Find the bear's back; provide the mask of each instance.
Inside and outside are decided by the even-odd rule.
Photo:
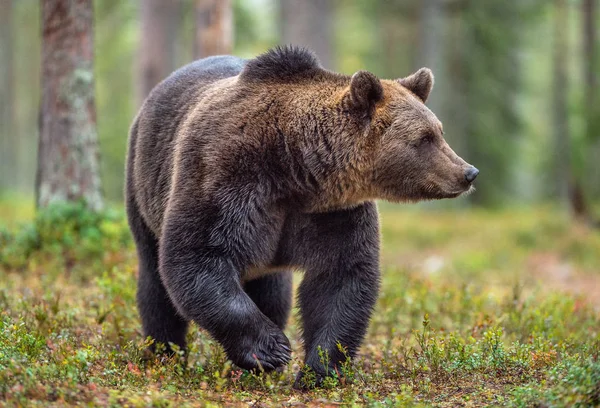
[[[246,64],[246,60],[231,56],[215,56],[195,61],[177,70],[154,88],[142,106],[130,132],[128,170],[133,180],[133,189],[126,194],[133,194],[145,221],[155,233],[159,232],[163,214],[170,188],[173,165],[174,144],[178,128],[196,106],[195,102],[206,87],[219,80],[238,75]]]
[[[163,125],[174,125],[184,115],[195,106],[193,102],[195,98],[205,87],[218,80],[238,75],[246,64],[246,60],[231,56],[215,56],[195,61],[177,70],[156,86],[149,95],[140,112],[141,119],[156,129]]]

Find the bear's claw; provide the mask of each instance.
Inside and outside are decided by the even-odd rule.
[[[287,364],[291,359],[291,347],[288,339],[278,328],[277,331],[273,330],[266,338],[261,340],[245,339],[240,343],[241,349],[230,357],[234,364],[241,368],[249,370],[269,372]]]

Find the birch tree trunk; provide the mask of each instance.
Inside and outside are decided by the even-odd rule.
[[[170,74],[175,68],[175,60],[176,44],[181,6],[180,0],[140,0],[140,14],[141,22],[140,43],[137,57],[136,96],[139,107],[153,88]]]
[[[233,14],[230,0],[196,0],[195,15],[195,35],[194,58],[198,59],[214,55],[231,54],[233,46]]]
[[[40,128],[36,190],[38,207],[44,207],[55,201],[71,201],[84,199],[89,207],[95,211],[103,206],[99,168],[99,152],[97,139],[93,63],[93,11],[92,0],[42,0],[42,96],[40,118]]]
[[[328,69],[334,69],[333,64],[332,44],[333,42],[333,5],[331,0],[280,0],[280,6],[281,38],[283,44],[290,44],[308,47],[316,53],[322,65]]]
[[[445,77],[444,56],[444,33],[446,32],[445,25],[447,19],[444,14],[444,7],[443,0],[422,0],[420,6],[419,45],[416,68],[425,67],[431,68],[435,76],[436,88],[428,100],[427,104],[432,111],[443,117],[442,108],[442,98],[445,94],[442,89],[446,83]]]

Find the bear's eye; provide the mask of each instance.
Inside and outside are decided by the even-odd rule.
[[[421,137],[420,142],[421,145],[428,145],[433,143],[434,141],[434,135],[430,133],[427,133]]]

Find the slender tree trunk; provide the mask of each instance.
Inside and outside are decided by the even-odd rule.
[[[568,85],[567,61],[568,55],[568,9],[567,0],[555,0],[554,15],[554,44],[553,67],[553,124],[555,144],[555,176],[557,192],[564,203],[569,203],[569,193],[572,176],[571,162],[570,158],[571,150],[567,107]]]
[[[582,186],[573,169],[571,161],[571,153],[570,130],[568,120],[568,114],[567,101],[569,89],[568,78],[568,57],[569,9],[567,0],[555,0],[554,59],[553,91],[555,147],[556,151],[555,155],[557,188],[560,196],[569,209],[573,217],[580,220],[588,221],[589,215]]]
[[[233,14],[230,0],[196,0],[195,15],[195,37],[194,56],[196,59],[214,55],[231,54],[233,46]]]
[[[16,146],[17,140],[15,135],[14,116],[14,91],[13,84],[14,80],[13,73],[13,26],[12,22],[13,16],[12,10],[13,4],[13,0],[0,0],[0,190],[5,189],[13,189],[18,186],[15,173],[17,164],[15,160],[17,151]]]
[[[419,26],[420,21],[419,10],[413,2],[397,1],[382,1],[377,3],[375,7],[376,13],[377,25],[379,29],[378,37],[382,55],[380,71],[381,76],[387,78],[396,78],[404,76],[414,71],[421,54],[417,47],[409,47],[415,50],[413,53],[407,52],[398,47],[398,44],[417,44],[420,33]]]
[[[597,0],[583,0],[581,4],[583,36],[583,53],[582,57],[584,73],[584,97],[586,134],[585,139],[589,147],[589,153],[587,158],[586,175],[589,179],[590,192],[596,195],[600,192],[600,167],[596,159],[600,156],[600,103],[598,91],[598,69],[600,69],[598,58],[597,14]]]
[[[419,67],[427,67],[433,70],[436,80],[436,89],[430,97],[427,103],[430,109],[442,117],[445,116],[441,111],[443,106],[442,101],[445,92],[441,92],[447,82],[443,79],[445,75],[443,38],[445,31],[445,27],[446,19],[444,15],[444,9],[443,0],[422,0],[420,5],[419,46],[416,65]]]
[[[399,39],[398,30],[399,26],[396,19],[391,15],[387,9],[386,4],[382,3],[380,6],[382,14],[379,16],[381,41],[381,46],[383,55],[382,62],[382,68],[383,76],[392,78],[396,76],[404,75],[403,67],[398,67],[398,53],[397,46]]]
[[[314,51],[325,68],[333,69],[333,54],[332,50],[333,36],[333,5],[331,0],[280,0],[280,9],[281,39],[283,44],[290,44],[308,47]]]
[[[40,130],[36,187],[38,207],[43,207],[54,201],[68,201],[84,199],[89,207],[95,210],[100,209],[103,205],[99,168],[99,152],[97,139],[94,91],[93,56],[93,11],[92,0],[42,0],[42,96],[40,118]]]
[[[467,161],[481,167],[471,155],[472,151],[469,144],[469,132],[471,127],[469,111],[468,86],[468,58],[472,43],[472,38],[466,34],[464,11],[454,9],[447,14],[447,29],[446,33],[448,48],[447,68],[449,81],[445,84],[447,91],[444,101],[444,110],[450,120],[444,121],[445,137],[456,152]]]
[[[180,0],[140,0],[141,33],[137,59],[138,63],[136,79],[136,90],[138,106],[140,106],[153,88],[170,74],[175,68],[175,55],[177,36],[177,27],[180,20]]]
[[[587,108],[592,106],[596,100],[597,88],[598,87],[596,66],[598,62],[596,49],[597,45],[596,20],[596,0],[582,0],[582,7],[583,31],[583,39],[584,43],[583,48],[584,71],[585,83],[585,100]]]

